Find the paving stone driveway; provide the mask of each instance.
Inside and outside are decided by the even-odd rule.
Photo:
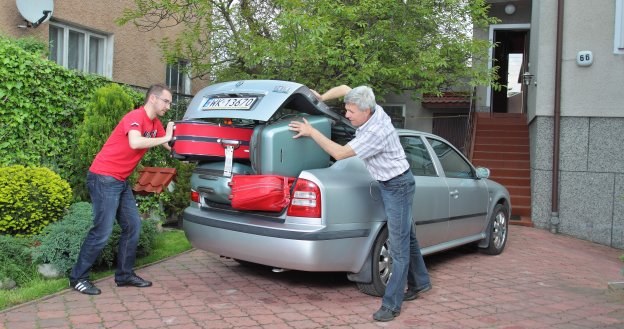
[[[115,286],[112,278],[100,280],[97,284],[104,292],[99,296],[91,297],[67,290],[48,298],[0,312],[0,328],[12,329],[55,328],[247,328],[279,329],[284,328],[502,328],[510,329],[533,328],[624,328],[624,296],[607,292],[607,281],[624,281],[620,271],[624,264],[617,259],[623,251],[560,235],[555,235],[540,229],[512,226],[506,251],[500,256],[487,256],[469,249],[459,249],[426,258],[435,288],[421,299],[404,303],[401,315],[392,322],[379,323],[372,320],[372,313],[380,306],[380,299],[364,295],[340,273],[311,273],[295,272],[274,273],[265,267],[243,266],[234,261],[206,252],[195,250],[138,270],[139,275],[154,281],[154,287],[142,289]]]

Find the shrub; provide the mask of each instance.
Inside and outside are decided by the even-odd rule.
[[[191,189],[191,184],[190,180],[192,172],[196,165],[195,163],[189,163],[178,161],[176,165],[176,171],[175,188],[173,192],[166,192],[172,194],[168,201],[163,204],[164,206],[165,212],[168,216],[168,220],[172,222],[178,221],[180,219],[185,208],[189,206]]]
[[[62,177],[66,179],[72,176],[71,151],[75,144],[75,126],[82,121],[85,106],[90,96],[97,87],[110,83],[106,78],[100,76],[84,74],[64,68],[42,56],[40,46],[29,40],[15,40],[0,36],[0,76],[3,80],[0,84],[0,145],[0,166],[19,165],[34,165],[52,168]]]
[[[78,202],[71,206],[67,215],[60,221],[48,226],[36,239],[39,245],[32,250],[33,260],[36,264],[47,263],[53,264],[60,272],[68,274],[75,263],[78,257],[82,243],[92,225],[92,207],[90,203],[84,202]],[[137,257],[145,256],[152,251],[154,241],[158,233],[156,221],[149,221],[143,220],[137,253]],[[116,223],[108,242],[99,258],[95,262],[94,267],[112,267],[115,263],[120,231],[120,226]]]
[[[71,205],[68,212],[61,221],[52,224],[45,228],[35,239],[38,246],[32,249],[33,263],[40,264],[49,263],[53,265],[61,272],[68,274],[78,257],[82,243],[88,231],[92,225],[92,209],[91,204],[84,202],[80,202]]]
[[[31,239],[27,238],[20,238],[7,235],[0,235],[0,281],[8,278],[14,281],[19,285],[23,285],[32,279],[35,275],[37,271],[35,266],[32,264],[29,251],[31,242]]]
[[[8,167],[0,167],[0,233],[22,236],[36,234],[48,225],[60,219],[69,205],[71,200],[72,191],[68,183],[50,169],[37,167],[29,168],[17,165]]]
[[[41,57],[47,57],[48,53],[48,47],[46,43],[34,37],[25,37],[15,40],[15,45],[21,48],[30,53],[32,53]]]

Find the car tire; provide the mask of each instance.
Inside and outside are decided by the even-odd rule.
[[[357,284],[359,291],[369,295],[379,297],[384,295],[387,282],[392,272],[392,260],[390,253],[388,239],[388,232],[387,227],[384,227],[378,235],[375,241],[372,252],[372,282],[368,283],[364,283],[358,282]]]
[[[488,226],[489,242],[487,247],[480,250],[486,254],[493,255],[501,254],[504,249],[507,241],[508,233],[508,224],[509,212],[507,208],[501,204],[497,204],[494,208]]]

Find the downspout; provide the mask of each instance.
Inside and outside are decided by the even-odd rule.
[[[562,55],[563,24],[564,18],[564,0],[558,0],[556,42],[556,51],[554,101],[553,136],[552,190],[552,194],[551,198],[552,202],[550,225],[550,231],[557,234],[560,221],[559,218],[559,171],[560,123],[561,101],[561,77]]]

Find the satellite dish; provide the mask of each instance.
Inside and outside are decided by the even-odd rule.
[[[53,12],[53,0],[16,0],[17,9],[24,18],[29,24],[29,26],[36,27],[44,22],[48,21],[51,17]]]

